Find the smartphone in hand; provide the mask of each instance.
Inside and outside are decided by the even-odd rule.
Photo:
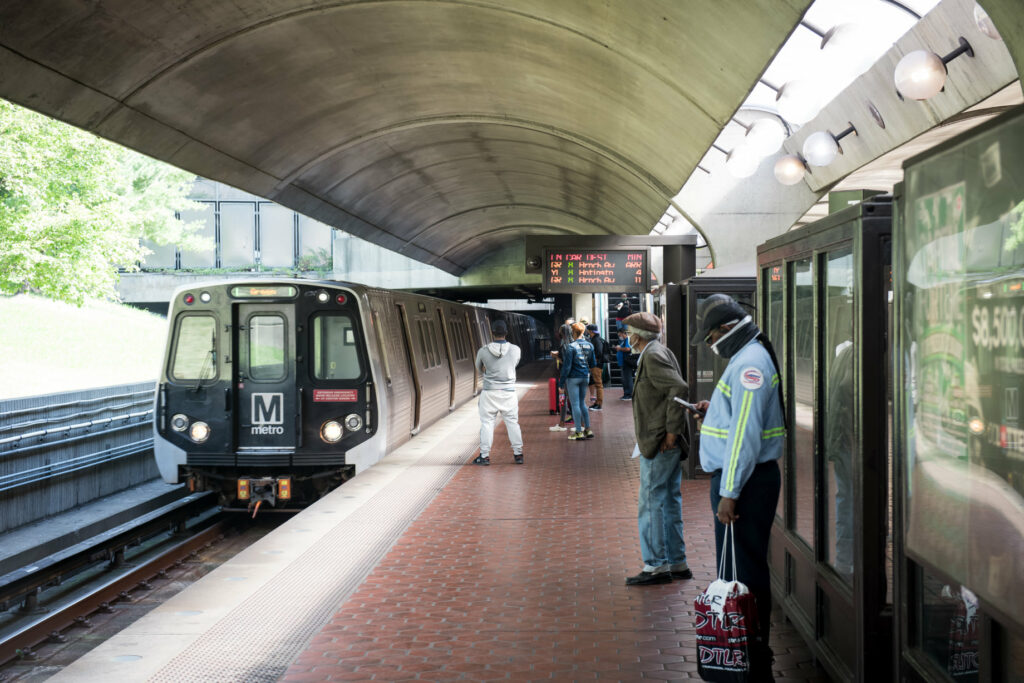
[[[695,405],[684,400],[678,397],[673,397],[674,401],[682,405],[692,414],[696,417],[702,418],[705,416],[706,412],[700,409]]]

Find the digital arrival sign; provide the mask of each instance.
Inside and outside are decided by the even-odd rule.
[[[559,247],[545,250],[542,292],[546,293],[645,292],[649,289],[649,250],[644,248],[624,249],[578,249],[570,247],[563,248]]]

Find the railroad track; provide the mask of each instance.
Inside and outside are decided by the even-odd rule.
[[[0,632],[0,666],[16,660],[33,660],[36,647],[48,642],[62,642],[68,629],[91,626],[89,616],[99,611],[109,611],[111,605],[119,601],[130,601],[132,591],[138,588],[149,589],[153,580],[166,575],[167,570],[219,540],[240,517],[219,512],[213,493],[194,494],[4,576],[0,577],[0,608],[7,610],[20,603],[20,607],[5,613]]]

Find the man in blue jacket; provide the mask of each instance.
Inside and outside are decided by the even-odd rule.
[[[736,547],[736,576],[754,594],[758,611],[758,634],[750,655],[751,681],[772,680],[769,640],[772,602],[767,554],[781,483],[778,461],[782,454],[786,431],[778,365],[771,344],[744,309],[726,294],[714,294],[700,305],[695,333],[691,340],[692,346],[704,342],[719,356],[730,360],[709,401],[701,401],[697,408],[706,411],[701,427],[700,456],[702,469],[712,473],[710,494],[715,523],[717,559],[722,559],[725,525],[731,523]]]

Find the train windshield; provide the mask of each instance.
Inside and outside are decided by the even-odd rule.
[[[352,318],[347,315],[322,315],[315,318],[313,324],[313,370],[316,379],[339,380],[358,379],[362,373],[355,326]]]
[[[198,315],[191,315],[181,318],[179,323],[171,375],[176,380],[210,380],[217,378],[216,347],[216,321],[212,316]]]
[[[249,321],[249,370],[251,379],[259,381],[271,381],[284,379],[287,374],[285,359],[285,321],[280,315],[253,315]]]

